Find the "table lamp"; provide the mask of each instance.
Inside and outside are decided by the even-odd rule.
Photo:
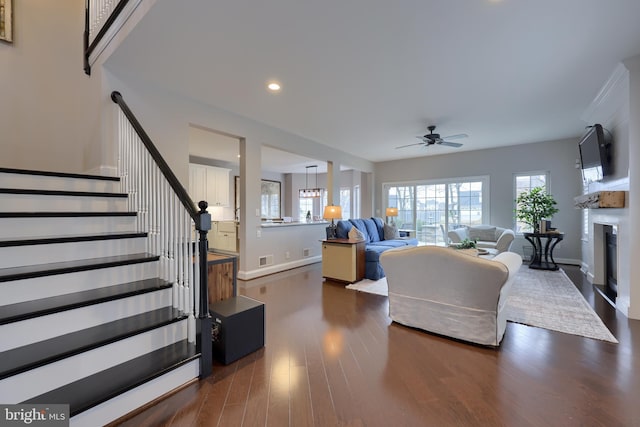
[[[323,219],[331,219],[331,225],[327,229],[327,239],[336,239],[337,233],[336,226],[333,219],[342,219],[341,206],[327,205],[324,209]]]
[[[393,217],[397,217],[398,215],[398,209],[395,207],[390,207],[386,208],[386,214],[387,220],[390,216],[392,218],[390,224],[393,225],[394,225]]]

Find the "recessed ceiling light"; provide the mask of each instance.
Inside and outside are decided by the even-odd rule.
[[[270,91],[274,92],[278,92],[281,90],[281,86],[279,83],[275,82],[269,82],[267,86]]]

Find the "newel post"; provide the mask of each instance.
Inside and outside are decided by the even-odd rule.
[[[200,201],[197,206],[201,209],[198,213],[198,221],[196,225],[199,235],[199,273],[200,281],[199,286],[200,290],[199,311],[199,327],[201,363],[200,366],[200,378],[208,377],[212,372],[212,350],[211,333],[212,323],[208,305],[208,287],[207,282],[208,278],[207,269],[207,233],[211,227],[211,216],[206,210],[208,205],[206,201]]]

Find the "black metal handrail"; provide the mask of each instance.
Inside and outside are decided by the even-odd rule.
[[[128,106],[119,92],[113,91],[110,98],[118,105],[148,151],[179,200],[194,222],[199,234],[199,259],[198,264],[200,281],[199,286],[199,321],[198,334],[200,338],[199,343],[201,358],[200,373],[201,377],[206,377],[212,373],[212,348],[210,344],[211,322],[208,305],[207,266],[207,232],[211,227],[211,216],[206,210],[207,206],[206,200],[198,203],[199,211],[195,206],[195,204],[153,143],[150,138]]]
[[[89,42],[90,34],[90,18],[89,1],[85,0],[85,20],[84,43],[84,70],[87,75],[91,75],[91,66],[89,63],[90,56],[110,28],[121,13],[129,1],[130,0],[122,0],[118,3],[109,16],[102,27],[96,35],[95,39],[91,43]]]
[[[178,197],[180,201],[196,224],[196,228],[199,229],[199,212],[195,204],[187,192],[168,165],[147,134],[118,91],[111,92],[111,98],[121,109],[124,114],[127,118],[145,146]]]

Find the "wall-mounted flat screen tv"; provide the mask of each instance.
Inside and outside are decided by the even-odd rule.
[[[610,151],[611,141],[608,132],[599,124],[593,124],[588,130],[579,143],[580,159],[583,178],[586,182],[600,181],[605,177],[612,174],[612,165]]]

